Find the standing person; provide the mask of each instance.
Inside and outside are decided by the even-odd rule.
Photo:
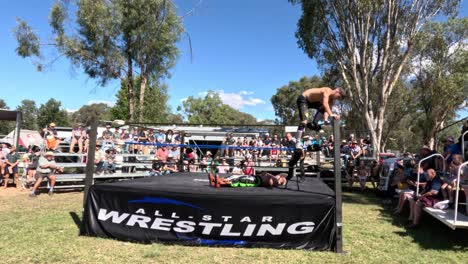
[[[28,182],[30,182],[34,181],[36,173],[37,173],[38,162],[41,156],[41,151],[39,147],[35,146],[32,148],[32,152],[29,156],[29,159],[30,163],[27,168],[27,176]]]
[[[6,161],[6,157],[10,152],[10,151],[6,144],[4,142],[2,145],[1,143],[0,156],[0,174],[3,176],[5,173],[5,169],[7,165]]]
[[[48,178],[49,182],[49,189],[48,194],[53,195],[54,188],[56,179],[55,172],[63,172],[63,168],[58,167],[54,159],[54,153],[49,151],[44,154],[46,155],[39,157],[38,164],[36,176],[36,181],[29,195],[31,197],[36,197],[36,191],[42,182],[43,178]]]
[[[363,190],[366,188],[366,184],[368,176],[369,176],[369,172],[365,165],[364,166],[364,161],[360,161],[359,164],[357,171],[357,173],[360,185],[361,186],[361,190]]]
[[[448,168],[452,162],[454,154],[455,155],[461,155],[461,149],[459,145],[454,142],[454,138],[452,136],[448,136],[445,142],[444,151],[444,156],[443,154],[446,163],[446,167]]]
[[[148,141],[148,139],[146,131],[144,128],[140,128],[139,132],[138,133],[138,142],[143,144],[139,144],[138,147],[139,154],[143,154],[143,151],[146,146],[145,145]]]
[[[174,143],[175,139],[174,132],[171,129],[167,130],[167,131],[165,135],[165,143],[170,144]]]
[[[83,133],[84,131],[81,124],[78,124],[73,128],[72,133],[72,137],[69,150],[69,153],[74,153],[75,144],[79,145],[78,146],[78,153],[82,153],[83,145],[83,139],[86,134],[87,133]]]
[[[2,188],[7,188],[8,180],[11,174],[12,176],[13,174],[16,187],[17,188],[19,188],[18,171],[18,166],[20,159],[20,155],[16,152],[16,148],[17,147],[14,146],[10,147],[10,152],[11,153],[7,154],[5,163],[6,163],[4,182],[4,187]]]
[[[336,120],[340,120],[340,116],[332,113],[331,108],[335,100],[339,100],[343,99],[346,95],[343,89],[339,87],[332,89],[328,87],[324,87],[320,88],[314,88],[306,90],[297,98],[297,106],[298,108],[300,121],[296,135],[297,142],[296,146],[299,150],[303,145],[299,142],[305,129],[307,126],[313,130],[320,130],[320,126],[317,125],[319,114],[323,114],[324,121],[328,123],[328,118],[331,117],[335,118]],[[308,125],[308,110],[311,108],[316,109],[317,111],[313,119],[311,124]]]

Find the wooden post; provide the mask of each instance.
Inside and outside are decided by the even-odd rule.
[[[87,157],[86,170],[85,185],[83,203],[83,209],[84,209],[87,201],[89,189],[93,183],[94,169],[95,150],[97,143],[97,133],[98,121],[94,120],[92,121],[91,128],[89,138],[89,143]]]
[[[334,163],[335,185],[335,220],[336,228],[335,226],[336,234],[336,242],[335,253],[343,253],[343,248],[342,225],[342,189],[341,166],[340,143],[341,139],[340,138],[340,121],[336,120],[333,120],[334,147]]]
[[[16,118],[15,133],[15,137],[12,142],[14,146],[18,149],[19,145],[19,141],[21,128],[22,118],[22,112],[18,111],[16,113]],[[29,147],[28,145],[27,147]]]

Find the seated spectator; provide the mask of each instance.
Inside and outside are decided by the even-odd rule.
[[[12,146],[10,148],[10,152],[11,153],[7,154],[5,162],[6,164],[4,178],[4,187],[2,188],[7,188],[7,186],[10,175],[13,175],[16,188],[20,187],[19,183],[18,174],[18,165],[20,161],[20,156],[16,151],[16,147]]]
[[[454,142],[454,138],[450,136],[446,138],[444,149],[444,153],[443,155],[446,163],[446,167],[449,167],[452,161],[454,155],[461,155],[461,149],[459,145]]]
[[[269,158],[270,164],[273,160],[276,165],[278,158],[278,151],[279,153],[276,143],[273,142],[271,145],[271,149],[269,151]]]
[[[173,156],[175,162],[177,163],[179,161],[180,157],[180,148],[176,146],[171,146],[173,147],[170,147],[168,154],[172,155],[172,158]]]
[[[7,163],[6,164],[6,159],[7,153],[8,155],[10,151],[6,144],[1,144],[0,155],[0,174],[1,176],[5,175],[5,170]]]
[[[96,166],[96,174],[98,174],[102,173],[105,159],[105,154],[101,147],[101,145],[97,144],[96,145],[95,154],[94,163]]]
[[[241,175],[243,174],[242,163],[240,163],[240,162],[236,164],[232,171],[232,174],[237,175]]]
[[[156,139],[158,143],[164,144],[166,140],[166,134],[165,136],[164,130],[160,129],[156,135]]]
[[[437,203],[442,200],[441,187],[443,183],[442,181],[433,169],[428,169],[427,174],[428,180],[426,185],[422,192],[420,192],[418,196],[410,200],[410,213],[409,220],[412,222],[409,228],[416,228],[419,224],[421,213],[423,207],[433,207]]]
[[[175,162],[173,157],[170,153],[169,155],[168,153],[167,160],[164,165],[162,171],[166,174],[171,173],[178,172],[178,170],[176,162]]]
[[[245,157],[243,169],[243,174],[246,175],[253,175],[255,172],[253,166],[254,168],[255,164],[252,160],[252,159],[251,155],[246,155]]]
[[[357,169],[357,174],[361,188],[361,190],[364,190],[366,187],[367,177],[368,179],[369,174],[368,170],[364,164],[364,161],[360,161],[359,165]]]
[[[459,167],[463,162],[462,156],[460,154],[456,154],[451,158],[451,162],[449,166],[449,171],[450,175],[449,176],[444,182],[441,188],[444,198],[444,200],[449,200],[449,208],[453,208],[454,197],[453,196],[453,190],[456,189],[458,172]]]
[[[408,185],[408,190],[405,190],[401,192],[400,191],[398,204],[394,211],[394,214],[399,214],[402,212],[406,202],[414,198],[414,193],[416,192],[418,183],[417,182],[418,168],[418,164],[414,164],[413,167],[411,174],[406,176],[406,181]],[[419,187],[423,189],[426,184],[427,180],[426,174],[424,172],[423,168],[421,167],[419,172],[420,176],[419,183]]]
[[[116,156],[115,151],[114,149],[110,149],[106,151],[105,158],[103,166],[103,169],[105,174],[110,173],[115,173],[116,169],[115,160]]]
[[[229,173],[230,171],[230,167],[225,158],[222,158],[220,163],[217,168],[218,169],[218,173],[223,174]]]
[[[109,129],[111,129],[111,126],[110,125],[106,125],[106,131],[105,129],[102,133],[102,148],[103,150],[109,148],[115,148],[114,141],[114,137],[113,132]]]
[[[29,195],[31,197],[36,197],[36,191],[42,182],[45,177],[49,180],[49,189],[48,194],[53,195],[55,183],[56,178],[55,173],[59,172],[63,172],[63,168],[58,167],[54,159],[54,153],[49,151],[45,153],[45,155],[40,157],[38,161],[37,171],[36,176],[36,181]]]
[[[60,141],[58,137],[57,136],[57,132],[55,128],[56,127],[55,123],[50,123],[49,126],[44,129],[43,128],[44,146],[45,144],[47,150],[57,151]]]
[[[138,143],[140,143],[138,146],[138,150],[139,154],[143,154],[147,151],[144,151],[148,148],[145,144],[148,142],[148,138],[146,130],[144,128],[140,128],[139,132],[138,133]]]
[[[82,153],[83,149],[83,141],[86,134],[85,130],[83,129],[81,124],[77,124],[76,127],[73,128],[72,133],[71,141],[69,151],[69,153],[74,153],[74,149],[76,144],[78,145],[78,153]]]
[[[209,151],[207,151],[205,155],[202,159],[200,163],[200,167],[202,172],[210,172],[211,170],[211,164],[213,160],[212,155],[213,154]]]
[[[162,161],[158,160],[154,160],[152,164],[152,168],[149,174],[149,176],[158,176],[162,175],[162,171],[164,164]]]
[[[156,156],[157,159],[163,162],[166,162],[167,160],[167,156],[168,158],[169,151],[168,151],[166,146],[161,146],[163,147],[158,148]]]

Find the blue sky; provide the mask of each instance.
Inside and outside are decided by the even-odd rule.
[[[276,89],[294,80],[320,73],[315,62],[311,60],[298,48],[294,34],[300,13],[300,6],[293,6],[286,0],[239,0],[235,1],[203,0],[192,15],[184,19],[184,27],[191,37],[193,50],[193,60],[191,62],[187,38],[183,37],[178,44],[181,54],[176,66],[171,70],[172,76],[168,81],[170,98],[169,103],[174,111],[184,98],[191,96],[198,96],[209,90],[219,91],[224,102],[240,110],[251,114],[260,119],[274,119],[274,113],[270,100]],[[14,1],[0,0],[2,7],[0,11],[0,78],[1,82],[0,97],[6,101],[10,108],[15,108],[22,99],[34,99],[39,106],[51,97],[61,101],[65,109],[75,110],[86,104],[94,102],[115,102],[115,95],[120,86],[116,80],[105,87],[98,86],[94,80],[89,78],[78,69],[73,70],[66,59],[58,61],[44,72],[37,72],[31,60],[18,57],[14,51],[16,43],[11,30],[16,24],[15,18],[20,17],[30,23],[44,40],[51,36],[47,20],[50,8],[55,0],[18,0]],[[181,15],[197,4],[200,0],[175,0]],[[45,50],[45,55],[51,57],[55,55],[53,50]],[[461,12],[465,14],[467,5],[465,1]],[[468,116],[468,110],[460,114]]]

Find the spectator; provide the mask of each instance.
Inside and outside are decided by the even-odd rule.
[[[161,146],[163,147],[158,148],[156,158],[157,156],[157,159],[163,162],[166,162],[167,160],[167,156],[168,158],[169,151],[168,151],[166,146]]]
[[[10,151],[6,144],[4,142],[2,145],[1,143],[0,158],[0,173],[2,176],[5,175],[5,169],[7,164],[6,161],[6,157],[10,152]]]
[[[175,161],[174,160],[173,156],[170,154],[168,154],[166,163],[164,164],[163,169],[163,173],[167,173],[165,174],[171,173],[178,172],[177,165]]]
[[[447,168],[452,163],[453,155],[461,155],[461,150],[459,145],[454,142],[454,138],[450,136],[446,138],[444,149],[444,153],[443,155],[446,162]]]
[[[456,189],[458,172],[459,167],[463,162],[462,156],[459,154],[454,154],[451,159],[451,163],[449,166],[449,170],[450,174],[449,176],[444,182],[441,188],[444,198],[444,200],[449,200],[449,208],[452,208],[454,200],[453,199],[453,195],[452,190]]]
[[[100,145],[98,144],[96,144],[95,154],[94,163],[96,166],[96,174],[98,174],[98,175],[103,171],[103,167],[105,159],[105,154]]]
[[[88,127],[83,129],[83,139],[82,137],[83,143],[83,150],[86,154],[88,151],[89,141],[90,127]]]
[[[116,156],[115,151],[114,149],[110,149],[106,151],[105,158],[103,166],[104,174],[111,173],[111,174],[115,173],[116,169],[115,160]]]
[[[138,148],[139,154],[143,154],[145,149],[148,147],[145,145],[148,141],[147,133],[145,129],[141,127],[138,133],[138,144],[139,142]]]
[[[428,159],[423,161],[421,164],[421,165],[425,171],[429,169],[436,169],[436,162],[435,157],[432,157]],[[435,153],[435,152],[431,150],[428,146],[424,145],[421,149],[420,151],[420,155],[421,159],[423,159]]]
[[[406,202],[414,198],[414,195],[417,189],[418,181],[417,183],[418,168],[418,164],[414,164],[413,167],[411,174],[407,177],[408,188],[409,190],[401,192],[399,195],[399,199],[398,204],[394,211],[395,214],[400,214],[402,211]],[[420,188],[424,188],[425,184],[426,186],[427,179],[422,167],[421,167],[419,172],[420,176],[419,183]]]
[[[269,134],[267,132],[264,137],[263,143],[263,147],[265,147],[265,149],[261,149],[259,156],[265,156],[270,157],[270,161],[271,163],[270,151],[269,147],[270,148],[272,143],[272,139],[271,139]]]
[[[109,148],[114,148],[114,137],[113,133],[110,129],[111,127],[110,125],[106,125],[106,131],[105,129],[102,133],[102,148],[103,150]]]
[[[232,174],[237,175],[242,175],[243,173],[242,165],[239,161],[239,163],[236,163],[236,164],[232,171]]]
[[[255,172],[253,166],[254,168],[255,164],[252,160],[252,159],[251,155],[246,155],[245,158],[243,170],[244,175],[254,175]]]
[[[27,178],[28,182],[33,182],[35,178],[37,171],[38,163],[41,156],[41,151],[39,147],[35,146],[32,148],[32,152],[29,156],[29,164],[27,168]]]
[[[5,169],[4,186],[3,188],[7,188],[8,180],[11,174],[12,176],[13,174],[16,187],[17,188],[19,188],[18,171],[18,165],[20,161],[20,156],[16,151],[16,147],[11,145],[10,149],[10,153],[6,155],[6,162],[5,160],[6,165]]]
[[[359,162],[360,157],[362,153],[360,147],[358,146],[356,141],[352,141],[349,150],[349,160],[347,166],[347,172],[348,184],[349,182],[352,187],[352,183],[354,178],[354,169]]]
[[[278,136],[279,135],[274,134],[272,139],[271,143],[275,143],[278,147],[279,146],[281,145],[281,141]]]
[[[157,142],[161,143],[161,144],[165,143],[166,139],[166,134],[165,136],[164,130],[160,129],[158,132],[158,134],[156,134],[156,138]]]
[[[86,133],[81,124],[77,124],[76,127],[73,128],[72,133],[72,137],[69,150],[69,153],[74,153],[75,144],[79,145],[78,146],[78,153],[82,153],[83,148],[83,144],[84,138],[86,135]]]
[[[148,142],[153,144],[156,143],[156,136],[153,129],[150,129],[148,133]]]
[[[410,213],[409,220],[413,222],[408,228],[416,228],[419,224],[421,213],[423,207],[432,207],[442,199],[442,195],[440,190],[443,182],[436,174],[435,170],[429,169],[427,173],[428,180],[425,187],[421,193],[413,199],[410,200]]]
[[[180,148],[176,146],[173,146],[169,149],[168,154],[169,155],[171,155],[176,163],[179,161],[180,157]]]
[[[377,161],[375,159],[372,163],[370,173],[370,177],[371,183],[374,189],[376,188],[380,181],[379,182],[380,177],[381,167]]]
[[[288,149],[287,152],[288,156],[289,154],[290,156],[295,148],[296,143],[296,139],[290,134],[292,133],[287,133],[285,139],[284,146]]]
[[[368,170],[364,164],[364,161],[360,161],[359,165],[357,169],[357,173],[359,181],[361,188],[361,190],[364,190],[366,187],[367,177],[368,179],[369,174]]]
[[[243,142],[241,138],[239,136],[236,141],[232,144],[235,144],[237,146],[235,154],[236,157],[241,156],[243,152],[242,146]]]
[[[170,144],[174,143],[175,139],[174,133],[171,129],[167,130],[165,137],[165,143]]]
[[[56,127],[55,123],[50,123],[49,126],[44,129],[43,128],[44,140],[45,138],[44,145],[45,145],[47,150],[57,151],[60,141],[58,137],[57,136],[57,132],[55,128]]]
[[[216,168],[218,168],[218,173],[223,174],[229,173],[230,169],[230,167],[225,158],[222,158],[221,161],[220,165]]]
[[[45,177],[49,180],[49,189],[48,194],[53,195],[56,177],[55,174],[57,172],[63,172],[63,168],[58,167],[54,159],[54,153],[49,151],[44,154],[46,155],[39,157],[38,164],[36,176],[36,181],[29,195],[31,197],[36,197],[36,191],[42,182]]]
[[[120,140],[121,134],[120,129],[117,127],[115,127],[113,134],[113,138],[114,142],[118,142],[116,141]]]
[[[149,174],[149,176],[158,176],[162,175],[162,169],[164,165],[164,163],[162,161],[158,160],[154,160],[152,164],[152,169]]]
[[[276,165],[278,158],[278,151],[279,153],[276,143],[272,142],[270,151],[269,160],[270,164],[273,160]]]
[[[211,164],[213,160],[212,157],[212,153],[209,151],[207,151],[200,164],[200,169],[201,167],[202,172],[210,172],[211,170]]]

